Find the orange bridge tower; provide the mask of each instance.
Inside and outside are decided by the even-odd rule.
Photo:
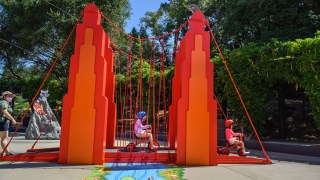
[[[189,29],[181,42],[180,50],[176,57],[174,77],[172,81],[172,104],[169,109],[169,129],[170,147],[173,149],[176,143],[176,163],[182,165],[217,165],[217,102],[213,98],[213,89],[214,85],[213,78],[213,65],[210,61],[210,34],[204,30],[205,22],[205,18],[201,11],[196,11],[189,21]]]
[[[115,77],[113,71],[113,53],[110,47],[110,38],[104,31],[100,23],[101,19],[100,12],[94,4],[88,4],[84,11],[83,23],[78,25],[76,31],[76,39],[74,53],[70,61],[70,66],[68,91],[63,100],[62,127],[60,145],[59,162],[69,164],[102,164],[105,160],[105,152],[106,146],[112,146],[114,142],[116,107],[114,101]]]

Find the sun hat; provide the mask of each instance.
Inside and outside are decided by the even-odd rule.
[[[17,96],[16,95],[9,91],[6,91],[2,92],[2,97],[6,96],[7,95],[11,95],[13,97]]]

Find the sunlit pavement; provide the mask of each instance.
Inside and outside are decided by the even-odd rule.
[[[182,167],[184,170],[184,179],[208,180],[217,179],[222,179],[223,180],[236,178],[238,180],[256,179],[269,180],[291,179],[320,180],[320,157],[315,157],[272,152],[267,152],[270,158],[273,162],[273,164],[267,165],[248,165],[228,164],[224,164],[216,166],[202,166]],[[92,174],[93,165],[63,165],[56,163],[42,163],[20,162],[9,162],[0,162],[0,179],[20,180],[23,179],[31,179],[35,180],[40,179],[56,179],[79,179],[84,178]],[[25,140],[23,136],[18,136],[14,138],[10,147],[13,152],[20,153],[24,152],[32,147],[34,140]],[[59,140],[40,140],[34,148],[38,148],[59,147]],[[248,150],[251,152],[250,156],[263,157],[261,152],[252,150]]]

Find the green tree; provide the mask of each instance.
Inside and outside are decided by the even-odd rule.
[[[312,115],[315,124],[320,130],[319,87],[320,89],[319,70],[320,66],[319,61],[320,57],[318,51],[320,47],[320,43],[319,34],[313,38],[299,39],[292,41],[281,42],[274,39],[267,43],[250,43],[242,48],[238,48],[231,51],[226,51],[225,55],[228,65],[254,123],[259,130],[266,133],[265,124],[267,118],[266,108],[272,99],[278,97],[278,89],[288,84],[295,86],[296,90],[301,89],[305,92],[312,106]],[[212,60],[215,64],[215,91],[220,101],[227,100],[229,109],[233,110],[233,116],[237,118],[246,128],[250,128],[245,112],[242,107],[229,78],[222,64],[221,58],[217,56]]]
[[[22,86],[23,91],[28,95],[28,99],[33,96],[51,65],[57,56],[60,49],[75,23],[89,1],[81,0],[69,0],[67,1],[53,0],[40,1],[36,0],[26,0],[22,1],[18,0],[0,0],[0,15],[1,19],[0,24],[0,66],[3,70],[0,75],[1,85],[12,86]],[[69,60],[73,52],[75,36],[73,34],[50,76],[48,82],[44,88],[50,88],[51,94],[60,99],[66,91],[66,83],[68,75],[69,64]],[[95,4],[103,14],[107,16],[112,21],[120,28],[124,27],[126,18],[130,16],[130,5],[128,0],[114,0],[106,2],[101,0],[96,0]],[[103,24],[107,32],[114,30],[112,26],[103,21]]]
[[[242,47],[246,42],[255,41],[261,41],[265,42],[275,38],[279,40],[293,40],[299,38],[304,38],[312,36],[320,25],[320,3],[316,0],[260,0],[262,1],[248,0],[245,1],[241,0],[232,1],[220,0],[211,1],[210,8],[207,8],[206,15],[213,18],[217,26],[216,28],[221,38],[221,42],[236,47]]]

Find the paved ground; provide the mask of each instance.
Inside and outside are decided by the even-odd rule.
[[[237,165],[231,164],[208,167],[184,167],[185,171],[184,179],[209,180],[216,179],[229,180],[227,179],[246,180],[256,179],[259,180],[279,180],[286,179],[299,180],[303,179],[308,180],[320,180],[320,157],[315,157],[280,153],[272,152],[268,152],[269,157],[273,160],[273,164],[269,165]],[[95,166],[87,165],[86,166],[80,165],[63,165],[55,163],[41,163],[19,162],[0,162],[0,179],[8,179],[12,180],[29,179],[35,180],[46,179],[58,179],[75,180],[87,177],[92,174],[91,169]],[[34,141],[25,140],[23,136],[17,136],[12,142],[10,146],[12,151],[19,153],[24,152],[31,147]],[[35,148],[55,147],[59,147],[59,141],[53,140],[50,141],[46,140],[41,140]],[[257,151],[252,151],[252,155],[257,156],[261,156],[261,153]]]

